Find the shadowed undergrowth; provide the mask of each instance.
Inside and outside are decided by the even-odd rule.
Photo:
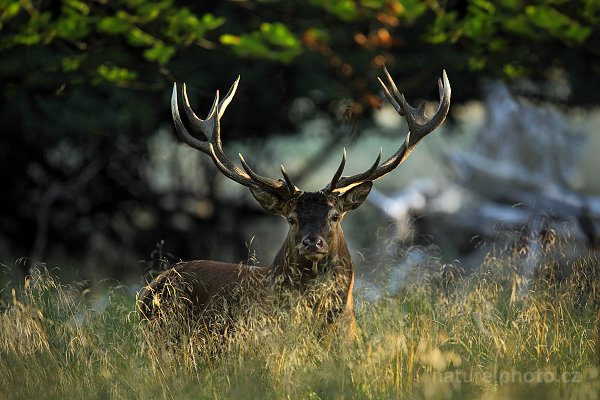
[[[363,303],[357,311],[358,328],[354,344],[345,344],[337,326],[329,327],[314,306],[329,281],[320,282],[302,296],[290,292],[261,294],[259,306],[255,297],[240,298],[237,311],[213,320],[223,328],[208,334],[201,324],[190,323],[183,312],[165,312],[160,321],[139,323],[133,299],[124,288],[116,287],[94,299],[77,285],[63,285],[47,272],[20,291],[5,290],[0,319],[0,398],[87,398],[91,397],[144,398],[471,398],[593,398],[600,389],[598,358],[600,323],[600,262],[593,255],[562,265],[554,261],[542,261],[535,276],[527,280],[520,272],[518,253],[500,257],[491,253],[478,272],[466,277],[432,261],[415,271],[429,271],[405,286],[397,296],[386,296],[372,304]]]

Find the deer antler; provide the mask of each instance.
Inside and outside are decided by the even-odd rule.
[[[414,149],[418,142],[444,122],[450,107],[451,87],[444,69],[442,79],[438,79],[440,103],[436,112],[432,118],[427,118],[424,112],[424,103],[415,109],[407,102],[404,95],[400,93],[385,66],[384,71],[388,86],[379,78],[378,79],[387,98],[398,113],[406,118],[409,128],[406,139],[397,152],[380,165],[381,151],[374,164],[367,171],[352,176],[340,177],[347,157],[344,150],[342,161],[332,180],[322,191],[326,192],[343,191],[351,187],[366,181],[373,181],[389,173],[401,164],[410,154]]]
[[[243,156],[239,154],[240,159],[243,170],[237,167],[226,155],[223,150],[220,134],[220,120],[236,91],[240,78],[239,75],[223,99],[219,102],[219,91],[216,92],[215,98],[207,117],[203,120],[198,117],[191,108],[187,94],[185,82],[182,89],[185,113],[192,129],[195,133],[203,135],[206,140],[201,140],[191,135],[182,122],[178,105],[177,84],[174,83],[171,102],[172,115],[176,130],[181,140],[188,145],[209,155],[217,167],[225,176],[246,187],[258,187],[274,193],[284,199],[290,198],[298,192],[298,188],[293,183],[282,165],[281,171],[285,180],[277,180],[259,175],[252,170],[246,162]]]

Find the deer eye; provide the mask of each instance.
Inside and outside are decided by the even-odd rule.
[[[290,225],[295,225],[296,222],[294,218],[292,217],[288,217],[287,220]]]
[[[338,212],[335,212],[331,217],[332,221],[336,221],[335,222],[339,221],[341,216],[340,215]]]

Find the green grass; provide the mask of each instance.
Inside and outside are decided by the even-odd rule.
[[[78,285],[64,285],[46,273],[27,288],[16,291],[6,290],[0,320],[0,398],[242,398],[305,398],[309,399],[354,398],[378,399],[387,398],[594,398],[600,390],[599,347],[600,319],[600,261],[592,255],[562,265],[557,261],[544,261],[530,283],[518,272],[521,254],[506,253],[489,255],[479,271],[463,278],[454,269],[431,263],[411,271],[420,276],[395,296],[385,296],[373,305],[364,303],[357,311],[357,339],[349,345],[338,339],[335,332],[323,332],[306,301],[298,301],[280,311],[272,300],[255,307],[248,303],[234,333],[228,332],[226,340],[197,332],[190,334],[194,326],[175,317],[168,321],[174,334],[169,336],[152,324],[141,324],[135,312],[135,301],[124,288],[111,288],[100,303]]]

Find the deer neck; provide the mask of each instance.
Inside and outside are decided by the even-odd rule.
[[[347,276],[349,283],[353,279],[353,267],[351,257],[344,238],[343,231],[335,238],[330,245],[330,251],[325,257],[317,262],[313,262],[301,256],[296,248],[296,244],[293,238],[288,237],[280,250],[276,256],[271,267],[273,271],[273,278],[289,278],[290,281],[296,281],[300,278],[299,283],[305,283],[310,280],[323,276],[331,271],[335,274],[342,274]]]

